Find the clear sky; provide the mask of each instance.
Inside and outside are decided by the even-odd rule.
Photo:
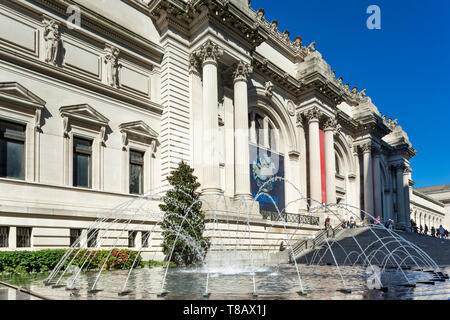
[[[411,161],[413,171],[412,176],[417,188],[450,183],[450,0],[338,0],[277,0],[251,0],[251,6],[255,9],[264,8],[266,18],[269,22],[276,18],[280,32],[289,30],[292,41],[298,34],[302,37],[304,46],[316,40],[316,48],[336,73],[336,77],[344,77],[344,83],[350,83],[350,87],[357,86],[360,90],[366,87],[367,93],[383,115],[399,120],[399,124],[407,133],[411,142],[418,153]],[[366,22],[370,15],[365,12],[370,5],[378,5],[381,10],[381,30],[369,30],[366,26]]]

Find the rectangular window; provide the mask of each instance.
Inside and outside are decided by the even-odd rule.
[[[142,235],[141,243],[143,248],[148,248],[149,246],[149,240],[150,232],[146,231],[148,232],[143,232]]]
[[[27,227],[17,227],[16,232],[16,244],[18,248],[31,247],[31,228]]]
[[[135,243],[136,233],[135,231],[129,231],[128,234],[128,246],[129,248],[133,248],[135,247]]]
[[[99,230],[97,229],[90,229],[88,233],[88,247],[91,248],[96,247],[97,245],[97,241]]]
[[[81,235],[82,231],[81,229],[70,229],[70,246],[72,246]],[[78,242],[77,247],[81,246],[80,245],[80,242]]]
[[[143,194],[143,171],[144,157],[144,153],[136,151],[130,150],[130,175],[129,179],[130,183],[130,194]]]
[[[0,177],[20,179],[24,179],[24,157],[25,135],[25,126],[23,125],[12,123],[4,121],[0,121]]]
[[[0,247],[6,248],[9,247],[9,227],[1,226],[0,229]]]
[[[91,167],[92,145],[92,141],[79,138],[74,138],[73,147],[73,186],[78,187],[82,187],[91,188]]]

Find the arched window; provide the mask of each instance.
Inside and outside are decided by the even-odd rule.
[[[262,113],[254,111],[252,111],[249,116],[249,136],[250,142],[258,146],[269,150],[278,152],[279,144],[279,137],[278,130],[270,118]]]

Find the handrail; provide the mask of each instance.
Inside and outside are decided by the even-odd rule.
[[[324,229],[326,230],[321,230],[317,233],[313,239],[304,239],[299,241],[294,244],[292,249],[293,255],[294,256],[290,258],[295,260],[304,249],[307,249],[307,244],[312,241],[313,242],[313,246],[312,247],[314,248],[322,243],[326,236],[330,231],[330,229]],[[342,228],[340,224],[334,228],[331,229],[332,233],[332,235],[334,238],[338,230]]]

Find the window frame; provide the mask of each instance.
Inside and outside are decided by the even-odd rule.
[[[129,152],[129,161],[128,165],[129,169],[129,177],[128,181],[129,187],[129,193],[132,194],[136,195],[140,195],[144,194],[145,169],[145,151],[138,150],[134,148],[130,148]],[[132,192],[131,187],[131,169],[133,165],[138,166],[140,166],[141,170],[141,178],[140,176],[141,182],[140,189],[138,193]],[[142,159],[140,161],[132,159],[132,153],[136,153],[141,155]]]
[[[0,226],[0,248],[9,248],[9,243],[10,227],[8,226]],[[1,231],[2,229],[7,231],[5,235],[6,237],[4,242],[1,241],[1,238],[3,234]],[[2,243],[4,243],[7,245],[2,245]]]
[[[13,121],[8,121],[0,118],[0,140],[7,142],[9,141],[16,142],[21,142],[22,149],[21,170],[21,177],[8,176],[6,173],[7,166],[5,169],[5,175],[2,175],[0,170],[0,177],[2,178],[20,180],[25,180],[26,176],[25,170],[26,166],[26,137],[27,125],[19,122]],[[21,126],[23,131],[21,135],[8,133],[6,132],[7,124],[11,124],[17,126]],[[3,130],[1,130],[5,127],[4,133]]]
[[[92,146],[94,143],[94,141],[88,138],[82,136],[76,135],[73,136],[72,153],[72,186],[78,188],[83,188],[92,189],[92,179],[93,175],[92,156],[93,158]],[[77,155],[80,154],[89,155],[89,164],[88,173],[89,179],[88,186],[79,185],[75,185],[75,170],[76,168],[75,163],[76,155]],[[90,147],[85,149],[77,145],[76,147],[75,142],[76,140],[87,141],[91,142],[90,143]],[[78,148],[78,151],[75,151],[76,148]]]
[[[16,227],[16,248],[31,248],[32,246],[32,227]],[[23,236],[28,236],[29,238],[24,240],[25,244],[26,245],[22,245],[19,237],[25,237]],[[21,229],[22,230],[29,230],[29,234],[23,235],[25,234],[20,234]]]

